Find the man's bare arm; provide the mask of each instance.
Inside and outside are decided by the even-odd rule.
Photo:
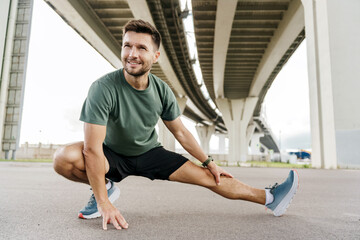
[[[106,230],[108,221],[111,220],[115,228],[119,229],[128,227],[128,225],[123,217],[117,209],[111,203],[108,198],[107,191],[105,183],[106,165],[106,159],[103,152],[103,144],[106,134],[106,126],[97,125],[95,124],[85,123],[84,128],[84,133],[85,137],[83,155],[84,155],[86,172],[90,184],[94,193],[97,203],[97,207],[103,218],[103,229]]]
[[[184,148],[188,152],[198,160],[203,163],[208,157],[203,151],[193,136],[187,128],[183,124],[179,117],[172,121],[163,121],[164,123],[174,136]],[[220,175],[229,176],[227,177],[232,177],[232,175],[216,165],[213,161],[207,166],[215,178],[215,180],[218,185],[220,184]]]
[[[180,118],[181,117],[179,117],[172,121],[163,121],[166,126],[174,136],[184,148],[187,151],[193,156],[197,159],[202,162],[206,161],[208,157],[203,151],[193,136],[183,124]]]
[[[106,133],[106,126],[97,125],[88,123],[85,123],[84,128],[84,145],[83,154],[85,159],[85,163],[86,171],[88,178],[98,204],[102,204],[108,200],[107,191],[105,185],[105,173],[106,175],[105,159],[102,146]]]

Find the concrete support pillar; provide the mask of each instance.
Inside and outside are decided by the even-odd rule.
[[[216,100],[219,108],[223,115],[223,117],[227,130],[228,128],[229,142],[229,158],[228,158],[230,162],[242,161],[243,162],[247,160],[248,150],[248,143],[246,137],[247,133],[247,129],[249,122],[252,117],[258,98],[256,97],[247,97],[249,98],[232,100],[223,98],[219,98]]]
[[[310,107],[312,142],[312,166],[319,168],[335,168],[339,165],[345,167],[360,166],[360,151],[358,147],[360,140],[360,108],[353,105],[360,102],[360,69],[358,65],[360,61],[360,16],[358,12],[360,8],[360,2],[356,0],[348,0],[345,5],[342,1],[331,0],[325,1],[301,0],[304,6],[307,43]]]
[[[6,160],[9,159],[9,149],[3,149],[3,136],[5,120],[7,97],[8,88],[9,82],[9,75],[11,63],[11,55],[13,47],[13,38],[15,30],[16,17],[17,13],[17,1],[5,0],[0,2],[0,52],[2,61],[0,64],[0,122],[0,158],[4,156]]]
[[[264,137],[264,133],[255,133],[252,135],[250,147],[251,147],[251,154],[254,155],[262,155],[262,152],[260,150],[261,146],[260,139],[262,137]]]
[[[226,153],[225,145],[225,141],[226,135],[224,134],[218,134],[219,140],[219,153],[222,154]]]
[[[9,150],[5,150],[4,153],[4,157],[7,161],[9,158]]]
[[[164,124],[162,120],[163,119],[159,119],[158,124],[159,131],[159,135],[158,139],[160,143],[164,146],[164,148],[170,151],[175,151],[175,139],[171,132],[170,132]],[[185,109],[186,105],[187,98],[177,98],[177,100],[181,113],[183,113]]]
[[[9,12],[11,4],[11,0],[4,0],[0,1],[0,55],[2,59],[4,55],[7,37],[8,21],[12,21],[15,22],[16,18],[16,3],[14,3],[12,16],[9,16]],[[3,64],[0,64],[0,73],[2,72]],[[11,18],[13,19],[8,19]]]
[[[215,126],[213,125],[209,126],[196,126],[196,129],[200,140],[201,146],[203,150],[206,154],[208,154],[210,153],[210,149],[209,144],[211,137],[215,132]]]
[[[256,126],[254,123],[252,123],[248,125],[246,134],[247,144],[248,145],[250,144],[250,140],[251,140],[255,130]]]
[[[7,158],[9,157],[9,151],[12,151],[12,158],[15,158],[16,150],[19,145],[22,112],[24,93],[26,74],[27,59],[30,34],[33,0],[25,0],[21,1],[13,0],[5,0],[0,2],[0,54],[2,60],[0,64],[0,143],[1,157],[4,151]]]

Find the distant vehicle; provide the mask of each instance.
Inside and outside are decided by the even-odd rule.
[[[289,152],[290,155],[296,155],[298,159],[311,159],[311,152],[301,149],[302,150]]]

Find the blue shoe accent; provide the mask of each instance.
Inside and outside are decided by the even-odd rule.
[[[274,215],[275,216],[279,216],[283,215],[288,207],[297,191],[298,185],[299,180],[297,172],[293,170],[291,170],[289,174],[287,179],[282,184],[278,185],[277,182],[273,187],[269,188],[266,189],[270,189],[270,193],[274,196],[274,199],[272,203],[266,205],[266,207],[272,210]]]
[[[101,216],[97,208],[97,203],[94,194],[92,194],[86,206],[80,210],[78,216],[79,218],[88,219],[96,218]],[[117,186],[113,185],[115,184],[111,181],[110,180],[111,186],[107,191],[109,200],[112,204],[116,199],[118,199],[120,195],[120,190]]]

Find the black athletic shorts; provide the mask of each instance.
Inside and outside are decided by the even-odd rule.
[[[169,180],[169,176],[185,163],[188,159],[181,155],[167,150],[162,147],[163,146],[152,149],[145,153],[138,156],[134,156],[128,157],[117,153],[113,151],[103,143],[103,151],[109,163],[110,167],[109,171],[106,173],[105,177],[115,182],[119,182],[125,178],[130,175],[141,176],[146,177],[152,180],[156,179],[165,180]]]

